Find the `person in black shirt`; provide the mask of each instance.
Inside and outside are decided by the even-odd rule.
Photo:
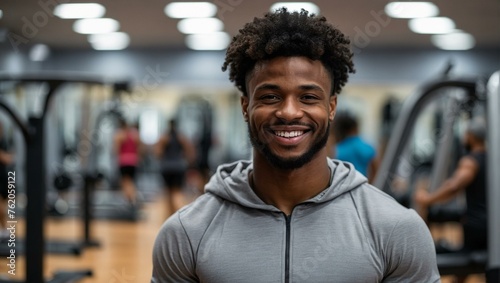
[[[464,143],[468,153],[460,159],[457,168],[450,178],[445,181],[437,190],[431,193],[424,190],[418,190],[415,196],[415,200],[418,205],[425,208],[432,204],[447,201],[456,195],[461,191],[465,190],[466,202],[467,209],[462,220],[464,237],[462,251],[481,250],[487,250],[487,219],[486,196],[486,124],[484,120],[480,118],[475,118],[469,123],[465,132]]]
[[[187,137],[180,133],[177,128],[177,124],[175,119],[169,120],[169,131],[162,135],[155,146],[156,155],[160,160],[160,168],[168,196],[168,217],[187,203],[182,192],[182,189],[185,183],[186,173],[188,169],[194,162],[196,155],[194,147]]]

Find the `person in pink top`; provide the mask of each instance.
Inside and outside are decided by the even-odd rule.
[[[132,205],[136,205],[136,196],[135,179],[136,169],[139,161],[141,144],[139,134],[136,128],[129,126],[125,120],[122,117],[119,121],[120,127],[116,132],[114,138],[114,148],[118,158],[118,164],[120,172],[120,185],[125,197]]]

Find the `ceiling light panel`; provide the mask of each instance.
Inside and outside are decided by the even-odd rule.
[[[177,26],[179,31],[185,34],[206,33],[221,31],[224,29],[224,25],[222,21],[216,18],[190,18],[186,19],[180,20]]]
[[[386,5],[384,10],[387,15],[394,18],[413,18],[430,17],[434,17],[438,15],[439,11],[438,7],[434,4],[430,2],[391,2]]]
[[[408,24],[410,29],[411,30],[416,33],[425,34],[441,34],[453,32],[455,29],[455,23],[450,19],[446,17],[431,17],[427,18],[417,18],[409,20]]]
[[[67,19],[92,18],[96,18],[104,16],[106,11],[105,7],[100,4],[96,3],[67,3],[65,4],[59,4],[54,10],[54,14],[60,18]]]
[[[286,7],[289,11],[301,11],[302,8],[310,13],[313,13],[317,15],[318,15],[320,11],[319,7],[315,4],[310,2],[277,2],[271,6],[270,11],[273,12],[278,9],[282,7]]]
[[[122,32],[112,32],[114,33],[97,34],[93,34],[88,36],[88,40],[92,47],[97,50],[120,50],[124,49],[129,46],[130,41],[130,37],[126,33]]]
[[[186,37],[186,44],[190,49],[197,50],[222,50],[226,49],[230,41],[230,37],[227,33],[223,32],[214,32],[216,33],[200,34],[191,34]]]
[[[90,34],[105,33],[114,32],[119,30],[120,26],[119,22],[113,19],[109,18],[97,18],[95,19],[82,19],[75,21],[73,26],[73,30],[78,33],[85,34]]]
[[[172,18],[198,18],[203,17],[201,18],[211,17],[215,16],[217,12],[217,7],[215,4],[208,2],[172,2],[166,6],[164,11],[166,15]]]
[[[47,59],[50,53],[50,50],[48,46],[44,44],[36,44],[30,49],[29,56],[30,60],[40,62],[38,61],[43,61]]]
[[[458,31],[446,34],[432,35],[431,38],[431,42],[437,47],[444,50],[467,50],[472,49],[475,45],[475,41],[474,37],[470,34],[462,31]]]

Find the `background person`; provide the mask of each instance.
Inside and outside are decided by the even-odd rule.
[[[135,183],[135,178],[138,164],[140,159],[141,143],[139,133],[137,129],[127,124],[126,120],[123,118],[119,118],[119,127],[114,136],[114,149],[117,156],[120,174],[120,183],[122,191],[127,201],[134,207],[137,205],[137,195]]]
[[[361,138],[359,134],[359,126],[358,119],[351,113],[347,111],[339,111],[335,117],[332,128],[333,130],[335,143],[334,158],[352,163],[358,171],[368,178],[369,184],[373,181],[375,177],[377,169],[377,162],[376,151],[374,147]]]
[[[187,137],[180,133],[177,128],[177,123],[175,119],[169,120],[169,130],[161,136],[158,142],[155,146],[155,151],[160,161],[161,173],[164,181],[165,189],[167,193],[168,209],[168,217],[187,203],[186,199],[183,193],[183,187],[186,181],[186,175],[188,168],[194,164],[196,160],[196,152],[194,147]]]
[[[455,197],[461,192],[465,191],[466,203],[466,210],[462,220],[463,230],[463,244],[462,251],[483,250],[487,250],[487,217],[486,194],[486,160],[487,156],[485,140],[486,140],[486,124],[483,118],[475,118],[469,122],[465,131],[464,138],[464,144],[467,154],[460,159],[457,167],[450,177],[437,189],[433,192],[429,192],[425,190],[417,190],[415,196],[416,203],[426,210],[430,205],[445,202]]]

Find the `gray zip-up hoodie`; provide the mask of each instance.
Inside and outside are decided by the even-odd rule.
[[[214,282],[218,283],[231,282],[350,282],[439,282],[434,245],[428,229],[420,217],[412,210],[406,209],[386,194],[368,184],[365,177],[354,170],[351,164],[329,159],[328,163],[331,170],[330,186],[316,196],[296,206],[289,217],[275,207],[264,203],[253,191],[248,183],[248,174],[253,168],[251,162],[243,161],[220,166],[205,188],[205,193],[192,203],[178,211],[165,222],[158,234],[153,250],[153,273],[151,282]]]

